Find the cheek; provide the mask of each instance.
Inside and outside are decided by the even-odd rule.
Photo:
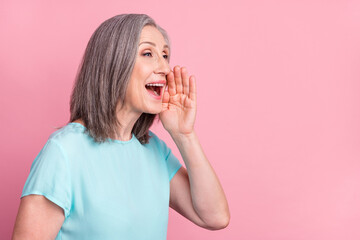
[[[146,60],[148,61],[143,60],[145,61],[138,60],[134,67],[133,73],[134,77],[145,84],[147,79],[152,73],[154,68],[153,63],[154,62],[149,61],[149,59]]]
[[[136,63],[135,63],[134,67],[128,87],[128,97],[134,100],[138,99],[146,90],[145,85],[148,81],[151,81],[151,77],[153,70],[153,66],[150,62],[142,61],[140,60],[142,59],[137,59]]]

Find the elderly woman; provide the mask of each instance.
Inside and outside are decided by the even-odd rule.
[[[70,110],[71,114],[69,123],[51,134],[44,146],[33,162],[21,196],[21,201],[13,233],[13,239],[142,239],[166,239],[169,206],[200,227],[212,230],[225,228],[229,224],[230,215],[226,198],[218,179],[202,149],[194,129],[196,110],[196,99],[195,76],[189,76],[185,67],[175,66],[172,71],[169,65],[170,55],[170,45],[167,33],[148,16],[144,14],[121,14],[108,19],[99,26],[92,36],[88,44],[78,72],[71,98]],[[149,129],[157,114],[163,126],[170,134],[180,152],[186,167],[182,166],[169,147]]]

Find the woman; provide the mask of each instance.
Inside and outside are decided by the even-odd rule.
[[[222,229],[228,225],[230,216],[227,201],[216,175],[202,150],[194,129],[196,105],[195,76],[188,76],[186,68],[177,66],[171,71],[169,64],[170,45],[167,33],[146,14],[122,14],[109,19],[100,25],[91,38],[86,49],[73,91],[70,105],[71,115],[69,123],[52,134],[32,164],[30,173],[23,190],[12,239],[166,239],[169,206],[188,219],[199,226],[211,230]],[[157,114],[164,127],[169,133],[176,144],[186,165],[185,169],[164,142],[149,130]]]

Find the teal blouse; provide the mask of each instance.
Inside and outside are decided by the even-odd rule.
[[[67,125],[51,134],[47,141],[32,163],[30,172],[24,186],[21,197],[33,194],[42,195],[59,206],[64,210],[65,219],[55,240],[81,239],[92,240],[128,239],[135,240],[155,239],[157,240],[166,239],[169,207],[170,181],[175,174],[182,165],[174,155],[169,147],[150,130],[149,133],[151,137],[149,143],[142,145],[133,133],[130,141],[111,140],[104,143],[97,143],[89,135],[84,132],[85,127],[78,123],[68,123]]]

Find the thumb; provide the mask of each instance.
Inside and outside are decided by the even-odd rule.
[[[168,109],[169,99],[170,101],[170,96],[168,92],[169,91],[164,91],[164,93],[162,101],[162,111],[166,110]]]

